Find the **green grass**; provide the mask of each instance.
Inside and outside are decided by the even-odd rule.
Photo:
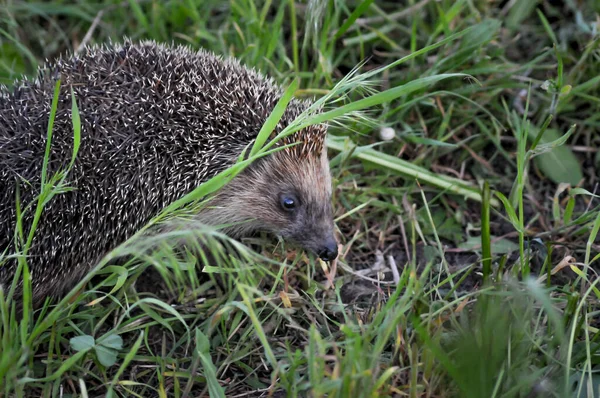
[[[600,5],[593,1],[406,1],[285,1],[217,0],[43,1],[0,0],[0,82],[9,86],[22,74],[33,75],[41,60],[77,50],[83,39],[95,44],[128,36],[189,44],[237,58],[273,77],[297,97],[314,97],[325,113],[305,115],[284,132],[289,133],[310,123],[328,122],[337,236],[343,247],[339,260],[328,265],[269,238],[235,242],[214,230],[198,225],[149,238],[140,233],[110,254],[64,299],[32,312],[26,288],[22,316],[16,315],[12,291],[0,291],[0,396],[27,396],[237,396],[452,397],[600,397],[600,295],[597,235],[600,225],[598,191],[600,156]],[[243,161],[164,210],[155,223],[186,213],[199,199],[219,188],[246,165]],[[65,189],[63,174],[44,177],[46,190],[35,204],[21,203],[23,211],[42,212],[45,201]],[[199,257],[173,251],[172,242],[183,239],[198,248]],[[149,293],[144,278],[153,269],[164,288]],[[255,157],[271,151],[266,135],[247,153]],[[390,141],[381,140],[380,128],[389,125],[397,133]],[[21,230],[25,254],[35,232]],[[279,118],[277,109],[262,130],[265,135]],[[29,273],[26,261],[20,257],[21,278]],[[125,265],[117,259],[126,254],[134,255]]]

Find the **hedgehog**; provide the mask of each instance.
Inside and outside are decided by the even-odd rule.
[[[87,47],[77,55],[63,56],[41,67],[35,79],[22,78],[11,89],[0,87],[0,254],[14,252],[17,204],[28,204],[39,196],[49,120],[57,79],[61,82],[47,170],[48,175],[65,168],[71,160],[74,142],[71,110],[73,93],[77,102],[81,123],[80,148],[66,179],[67,189],[55,196],[45,206],[27,256],[34,302],[62,295],[71,288],[109,252],[132,236],[163,209],[218,173],[230,167],[255,140],[263,124],[283,94],[283,89],[270,78],[232,58],[222,57],[203,49],[198,50],[182,45],[126,40]],[[317,124],[303,129],[286,138],[283,143],[294,143],[255,161],[210,198],[210,205],[193,215],[196,221],[210,225],[224,226],[224,233],[236,239],[259,232],[269,233],[290,241],[328,261],[334,260],[338,253],[331,200],[332,185],[325,143],[327,125]],[[293,98],[273,133],[278,134],[310,106],[312,102]],[[0,269],[0,289],[9,287],[16,270],[16,259],[6,258]],[[22,221],[24,232],[31,228],[33,211],[29,211]]]

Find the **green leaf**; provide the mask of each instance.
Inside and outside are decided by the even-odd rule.
[[[491,239],[490,216],[490,205],[491,193],[488,181],[484,181],[482,192],[481,223],[481,235],[480,239],[482,258],[482,267],[484,284],[488,281],[491,274],[492,264],[492,246]]]
[[[79,151],[81,140],[81,119],[74,92],[72,87],[71,89],[72,109],[72,119],[74,140],[73,145],[72,158],[70,163],[68,169],[72,168],[75,162],[77,155]]]
[[[500,239],[496,241],[497,237],[491,236],[491,251],[494,255],[503,254],[519,251],[519,245],[516,243],[507,239]],[[468,238],[465,242],[461,243],[458,247],[462,249],[470,249],[476,251],[480,251],[482,247],[481,246],[481,237],[474,236]]]
[[[368,146],[354,149],[351,153],[351,157],[356,157],[362,160],[373,163],[381,167],[396,171],[402,175],[449,191],[454,194],[463,196],[481,202],[481,195],[478,189],[474,186],[464,181],[444,175],[439,175],[400,158],[377,151]],[[350,151],[355,146],[351,139],[346,137],[338,137],[329,135],[327,138],[327,147],[334,150],[341,151]],[[491,199],[491,204],[496,207],[499,203],[494,199]]]
[[[546,176],[555,183],[569,183],[572,185],[576,185],[583,179],[583,175],[580,163],[569,147],[557,145],[562,142],[563,136],[556,130],[549,128],[541,139],[540,144],[536,150],[545,151],[534,158],[536,165],[542,172]],[[530,138],[534,139],[537,134],[536,128],[529,129]],[[546,145],[556,142],[556,146],[550,148]]]
[[[560,135],[557,139],[551,139],[552,137],[548,136],[550,141],[543,142],[543,135],[539,133],[536,136],[535,140],[543,143],[538,145],[534,148],[531,148],[528,152],[528,156],[535,156],[549,152],[556,148],[564,145],[575,130],[576,125],[572,125],[570,129],[564,135]],[[530,137],[533,133],[528,130]]]
[[[89,335],[82,335],[84,336],[79,336],[71,338],[70,341],[71,348],[76,351],[86,351],[90,349],[95,345],[95,338]]]
[[[294,92],[298,89],[299,83],[298,79],[294,79],[290,85],[287,88],[275,106],[273,110],[263,125],[257,136],[250,152],[250,156],[253,156],[257,154],[274,130],[281,119],[290,101],[292,100]]]
[[[210,355],[210,343],[208,337],[202,333],[202,331],[197,327],[195,331],[196,349],[196,353],[199,357],[202,364],[204,373],[207,383],[210,397],[225,397],[224,391],[223,387],[219,384],[217,376],[217,371]]]
[[[596,239],[598,233],[600,229],[600,213],[598,213],[595,220],[592,228],[590,232],[586,246],[585,263],[589,265],[590,264],[589,259],[591,255],[591,250],[592,246]]]
[[[579,371],[572,374],[569,380],[572,390],[572,398],[584,398],[582,397],[592,398],[596,395],[592,395],[594,394],[588,396],[585,392],[589,385],[592,391],[600,391],[600,375],[596,374],[589,375],[591,374],[584,372]],[[580,394],[580,387],[582,390],[583,394]],[[579,386],[583,383],[583,387]]]
[[[352,112],[361,110],[379,105],[384,103],[388,103],[401,97],[407,96],[416,92],[430,87],[443,80],[451,78],[466,78],[475,81],[470,75],[461,73],[448,73],[424,77],[410,81],[406,83],[355,101],[323,113],[317,115],[308,123],[300,125],[300,129],[305,127],[309,124],[314,124],[323,123]]]
[[[117,361],[118,351],[114,349],[101,345],[95,346],[95,351],[98,359],[101,364],[106,367],[114,365]]]
[[[539,9],[535,9],[541,22],[549,38],[551,39],[552,43],[554,43],[558,44],[558,41],[555,34],[552,29],[552,28],[550,24],[543,13]]]
[[[196,336],[196,343],[197,351],[202,354],[209,354],[210,352],[210,343],[207,337],[197,328],[195,338]]]
[[[70,346],[76,351],[86,352],[93,348],[94,348],[98,359],[103,366],[110,366],[116,363],[118,352],[123,346],[123,340],[118,334],[112,334],[103,338],[96,346],[95,338],[89,335],[78,336],[70,339]]]
[[[123,340],[120,335],[115,334],[111,334],[104,338],[103,338],[99,344],[105,347],[114,349],[119,350],[121,350],[123,346]]]
[[[584,195],[591,196],[596,198],[600,198],[600,195],[593,194],[593,193],[583,188],[574,188],[570,190],[570,195],[574,196],[577,195]]]
[[[568,201],[564,212],[563,219],[563,223],[564,225],[568,225],[571,221],[572,220],[572,216],[575,204],[575,200],[572,196]]]
[[[570,85],[564,85],[560,90],[559,96],[561,97],[561,98],[566,96],[571,92],[572,88],[572,86]]]
[[[513,225],[517,231],[520,231],[519,222],[516,212],[514,208],[507,197],[500,192],[495,192],[496,196],[500,199],[503,204],[508,217],[510,221]]]

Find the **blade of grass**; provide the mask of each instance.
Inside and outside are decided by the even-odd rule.
[[[481,239],[482,255],[483,277],[483,281],[484,287],[491,277],[492,268],[491,270],[492,261],[490,217],[490,203],[491,197],[489,183],[485,180],[482,192],[481,219]]]
[[[268,138],[275,129],[280,120],[299,85],[298,79],[294,79],[292,83],[287,88],[271,113],[263,125],[257,136],[250,152],[250,157],[257,155],[259,151],[267,140]]]
[[[363,147],[355,149],[351,156],[368,161],[391,170],[394,170],[407,177],[413,178],[436,187],[444,189],[454,194],[462,196],[481,202],[482,200],[481,193],[475,188],[462,181],[449,177],[437,175],[425,169],[415,165],[409,162],[372,149]],[[355,146],[349,138],[329,136],[327,139],[327,146],[332,149],[339,151],[346,151]],[[490,198],[490,204],[495,207],[500,204],[497,200]]]

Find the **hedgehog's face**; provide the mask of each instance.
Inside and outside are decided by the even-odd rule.
[[[331,179],[326,151],[322,152],[321,156],[298,159],[291,158],[285,155],[276,155],[271,159],[266,160],[263,170],[268,177],[263,186],[258,188],[260,192],[255,199],[262,199],[260,207],[267,210],[255,215],[261,227],[286,239],[292,240],[316,254],[325,261],[333,261],[338,255],[337,243],[334,233],[333,213],[331,203]]]
[[[266,231],[295,242],[318,255],[324,260],[329,261],[334,260],[338,253],[337,244],[334,233],[333,213],[331,203],[331,179],[326,151],[319,156],[313,156],[300,159],[290,156],[282,151],[257,162],[230,182],[217,199],[219,210],[207,216],[212,218],[211,222],[216,222],[215,216],[220,222],[229,224],[239,222],[238,227],[229,230],[233,235],[242,235],[254,231]]]
[[[294,190],[285,190],[278,195],[280,212],[282,221],[280,224],[283,228],[271,232],[276,232],[284,238],[293,240],[315,253],[325,261],[331,261],[335,259],[338,253],[337,244],[333,232],[333,227],[329,225],[332,217],[330,204],[322,209],[322,204],[316,203],[309,200],[303,199],[304,195]]]

